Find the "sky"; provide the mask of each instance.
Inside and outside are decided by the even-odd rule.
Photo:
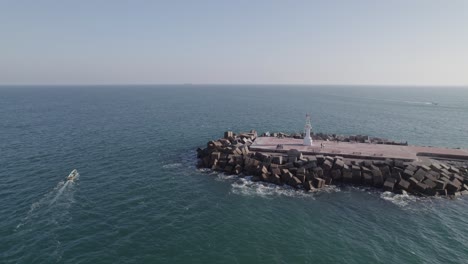
[[[326,0],[322,1],[228,0],[145,1],[141,0],[80,0],[76,1],[60,0],[0,0],[0,84],[178,84],[182,83],[205,84],[298,84],[399,85],[468,86],[468,0]]]

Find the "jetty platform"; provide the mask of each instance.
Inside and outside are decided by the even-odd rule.
[[[332,141],[314,140],[312,146],[303,146],[303,139],[271,137],[257,137],[250,147],[251,151],[267,152],[272,153],[284,153],[292,149],[296,149],[306,155],[319,155],[340,156],[344,158],[359,159],[371,159],[375,160],[394,159],[398,159],[406,161],[417,161],[425,158],[436,159],[463,160],[468,160],[468,150],[464,149],[455,149],[434,147],[416,146],[394,145],[366,143],[344,142]],[[323,149],[320,144],[324,145]]]

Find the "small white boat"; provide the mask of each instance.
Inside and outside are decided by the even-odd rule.
[[[68,174],[67,180],[70,181],[74,181],[79,175],[78,171],[75,168],[74,171],[73,169],[69,175]]]

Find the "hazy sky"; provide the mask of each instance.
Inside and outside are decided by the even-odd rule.
[[[174,1],[62,0],[14,0],[10,1],[0,0],[0,84],[48,84],[189,83],[358,84],[452,85],[468,85],[468,0],[427,0],[309,1],[201,0]]]

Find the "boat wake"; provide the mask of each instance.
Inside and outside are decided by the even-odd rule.
[[[79,174],[76,172],[71,178],[67,176],[67,180],[59,182],[53,190],[47,193],[38,201],[33,203],[30,207],[30,209],[27,214],[20,222],[16,227],[15,230],[17,230],[23,226],[28,224],[33,223],[42,219],[49,219],[49,221],[57,223],[61,219],[63,219],[63,216],[68,215],[68,209],[74,201],[74,195],[76,182],[79,178]]]

